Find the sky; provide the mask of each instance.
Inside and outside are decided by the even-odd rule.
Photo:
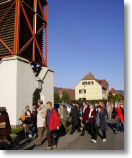
[[[124,0],[48,0],[49,8],[49,19],[48,23],[49,27],[49,57],[48,64],[49,62],[49,67],[55,71],[55,87],[73,88],[77,85],[82,78],[90,72],[92,72],[97,79],[105,79],[109,82],[109,86],[117,89],[124,90]]]

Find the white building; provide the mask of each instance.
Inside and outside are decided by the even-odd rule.
[[[86,75],[77,85],[75,88],[75,99],[78,100],[106,100],[108,99],[109,87],[108,82],[105,80],[97,80],[91,72],[90,74]]]
[[[41,98],[44,102],[45,105],[47,101],[52,101],[54,105],[54,72],[46,67],[42,67],[42,68],[37,76],[36,75],[33,70],[28,60],[25,59],[17,56],[12,57],[4,58],[0,61],[0,106],[3,107],[3,106],[7,108],[7,111],[9,114],[10,121],[12,126],[15,126],[21,124],[19,120],[20,117],[26,105],[29,105],[31,110],[32,110],[32,106],[33,104],[37,104],[38,99]]]

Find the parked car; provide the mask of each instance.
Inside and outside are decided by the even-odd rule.
[[[71,107],[72,109],[71,105],[67,104],[64,104],[64,105],[67,109],[68,113],[72,112],[71,111]],[[56,103],[55,105],[54,103],[54,107],[58,112],[58,110],[60,107],[61,103]]]

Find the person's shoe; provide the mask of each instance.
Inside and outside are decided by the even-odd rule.
[[[46,150],[52,150],[54,148],[52,147],[47,147]]]
[[[57,145],[53,145],[53,149],[56,149],[57,147]]]
[[[119,134],[119,132],[118,131],[114,131],[115,134]]]
[[[33,137],[30,133],[28,137],[30,138],[34,138]]]
[[[84,136],[83,132],[82,134],[81,132],[80,136]]]
[[[93,143],[96,143],[96,140],[94,139],[89,140]]]
[[[102,142],[106,142],[106,141],[105,137],[102,141]]]
[[[33,134],[35,135],[32,137],[37,138],[37,134]]]

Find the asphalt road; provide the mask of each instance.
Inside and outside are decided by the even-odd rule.
[[[90,142],[90,135],[86,132],[85,136],[80,136],[79,132],[78,134],[77,132],[72,135],[68,134],[65,136],[59,138],[58,145],[56,150],[123,150],[124,148],[124,133],[115,134],[110,128],[108,128],[107,133],[107,141],[104,143],[103,143],[101,138],[98,136],[96,144]],[[23,150],[45,150],[47,146],[47,142],[45,138],[41,146],[36,146],[37,140],[38,139],[34,139],[33,141],[29,143],[27,140],[27,144],[18,149]]]

